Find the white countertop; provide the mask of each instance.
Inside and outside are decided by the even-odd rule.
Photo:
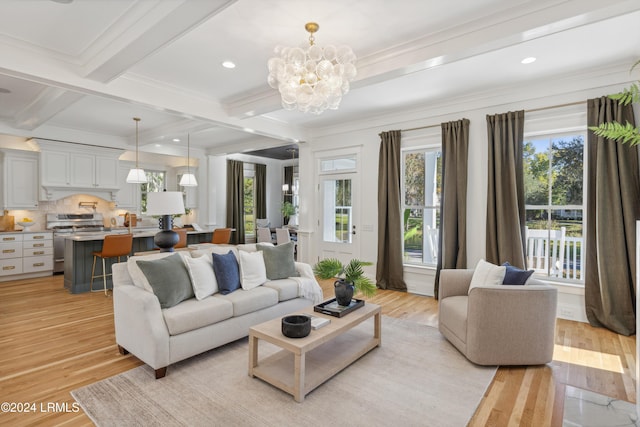
[[[105,231],[93,233],[86,233],[72,234],[64,238],[75,241],[87,241],[104,240],[104,237],[108,235],[119,235],[128,233],[128,229],[124,228],[110,231]],[[152,237],[160,231],[160,229],[142,229],[140,230],[132,229],[133,238]],[[192,234],[211,233],[213,230],[205,230],[201,231],[188,231],[187,234]]]

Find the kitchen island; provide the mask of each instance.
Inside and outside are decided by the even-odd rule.
[[[92,253],[101,250],[105,236],[112,234],[125,234],[119,231],[111,232],[86,233],[71,235],[65,238],[64,255],[64,287],[72,293],[78,293],[89,292],[93,259]],[[155,248],[153,239],[158,230],[133,230],[133,240],[132,253],[150,251]],[[187,236],[187,244],[193,244],[211,242],[213,230],[206,231],[188,231]],[[94,289],[102,289],[102,278],[95,280]],[[96,273],[101,274],[102,265],[99,259],[96,264]],[[118,261],[107,258],[107,270],[111,271],[111,264]],[[107,276],[107,289],[112,287],[111,276]]]

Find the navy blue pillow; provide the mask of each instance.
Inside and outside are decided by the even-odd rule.
[[[506,266],[506,271],[504,279],[502,284],[509,285],[525,285],[526,282],[534,272],[533,270],[523,270],[516,267],[512,266],[507,262],[501,265]]]
[[[213,268],[218,284],[219,292],[224,295],[228,294],[240,288],[241,286],[238,263],[234,253],[230,250],[227,254],[221,255],[214,253],[212,254],[213,258]]]

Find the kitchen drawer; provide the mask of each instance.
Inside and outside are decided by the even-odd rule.
[[[54,235],[50,232],[43,232],[41,233],[27,233],[23,235],[23,239],[25,242],[32,241],[52,240]]]
[[[53,247],[44,247],[42,248],[24,248],[23,251],[23,256],[26,257],[40,256],[47,255],[53,256]]]
[[[16,258],[14,259],[0,259],[0,276],[5,276],[10,275],[21,274],[23,271],[23,258]]]
[[[32,248],[49,248],[53,247],[53,241],[51,240],[25,240],[23,243],[23,248],[27,249]]]
[[[28,257],[23,259],[23,273],[27,273],[45,271],[53,270],[53,258],[52,254],[47,256]]]
[[[17,242],[22,242],[23,240],[23,235],[21,234],[10,234],[0,233],[0,243]]]
[[[0,259],[18,258],[22,258],[23,249],[22,242],[18,242],[8,243],[0,243]]]

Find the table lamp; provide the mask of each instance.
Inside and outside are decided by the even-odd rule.
[[[179,242],[179,237],[177,233],[172,230],[172,215],[181,215],[185,213],[182,192],[173,191],[168,193],[166,190],[162,192],[151,192],[147,194],[147,214],[152,215],[157,215],[161,216],[159,224],[162,231],[158,232],[154,237],[154,244],[159,247],[161,252],[174,252],[173,247]]]

